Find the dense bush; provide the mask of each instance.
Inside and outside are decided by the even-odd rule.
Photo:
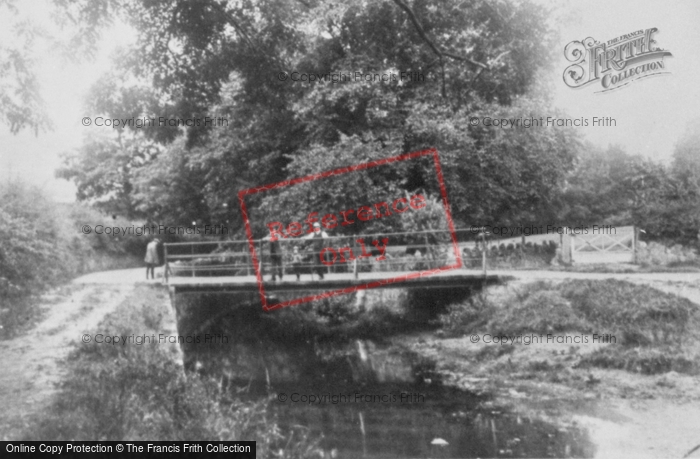
[[[117,238],[106,235],[82,234],[81,225],[131,226],[130,222],[105,216],[83,205],[54,203],[35,188],[16,182],[9,187],[0,187],[0,324],[0,336],[10,336],[25,323],[29,324],[37,312],[32,306],[31,296],[40,294],[47,289],[85,272],[134,266],[136,259],[134,254],[143,251],[141,238]]]
[[[64,277],[64,272],[73,270],[74,266],[65,264],[71,262],[70,248],[60,244],[59,228],[51,204],[35,190],[21,187],[16,187],[11,190],[0,190],[0,298],[4,299],[3,303],[55,283]]]
[[[495,313],[494,310],[496,307],[492,302],[485,299],[483,295],[473,295],[465,301],[453,304],[447,307],[447,311],[439,317],[439,321],[443,330],[450,335],[455,336],[479,330],[486,324]]]
[[[61,262],[60,250],[48,241],[35,237],[35,231],[26,220],[11,215],[0,208],[0,298],[3,298],[3,305],[9,306],[9,301],[52,282],[56,277],[60,277],[59,267]]]
[[[700,265],[700,259],[695,249],[690,247],[685,247],[679,244],[675,244],[669,247],[665,245],[655,242],[651,242],[640,246],[637,250],[637,261],[644,266],[663,266],[668,267],[688,265]]]

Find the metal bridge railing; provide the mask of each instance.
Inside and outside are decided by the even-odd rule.
[[[430,231],[405,233],[397,232],[356,235],[330,236],[316,241],[302,237],[278,240],[276,250],[280,257],[284,275],[309,274],[314,278],[314,273],[352,273],[356,279],[364,272],[393,272],[420,271],[455,264],[457,260],[449,231]],[[172,276],[213,277],[251,276],[255,273],[249,240],[168,243],[164,244],[165,278],[167,283]],[[487,242],[482,234],[481,241],[468,241],[458,242],[462,269],[481,270],[485,276],[487,269]],[[272,244],[269,240],[257,239],[253,241],[263,276],[270,275],[278,265],[270,252]],[[294,245],[300,256],[294,261]],[[457,230],[462,233],[468,231],[473,235],[473,230]]]

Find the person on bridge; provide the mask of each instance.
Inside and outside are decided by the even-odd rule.
[[[271,264],[272,278],[272,282],[276,281],[276,277],[279,276],[280,281],[282,281],[284,272],[283,267],[283,255],[280,241],[278,238],[273,241],[269,235],[266,239],[270,241],[269,248]]]
[[[321,262],[321,253],[325,244],[323,239],[327,239],[329,237],[326,232],[321,230],[321,225],[317,222],[313,224],[313,232],[306,236],[305,239],[312,239],[313,259],[312,274],[315,270],[318,274],[320,279],[324,280],[324,267]]]
[[[158,246],[159,242],[160,242],[158,238],[154,238],[151,242],[148,243],[146,250],[145,261],[147,269],[146,278],[149,279],[149,273],[151,278],[151,279],[155,279],[154,272],[156,266],[160,264],[160,258],[158,252]]]
[[[302,256],[299,250],[299,246],[293,246],[292,263],[292,268],[293,272],[296,276],[298,282],[300,280],[300,276],[302,260]]]
[[[280,277],[280,281],[282,281],[282,276],[284,276],[284,268],[282,265],[282,246],[279,239],[274,240],[270,239],[270,261],[272,264],[272,282],[276,281],[278,276]]]

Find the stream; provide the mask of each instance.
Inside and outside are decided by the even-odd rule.
[[[318,327],[318,316],[298,310],[265,315],[253,308],[227,308],[217,315],[218,306],[231,300],[212,295],[191,301],[177,300],[180,333],[227,337],[228,342],[200,343],[183,347],[187,367],[225,378],[235,387],[248,386],[248,397],[253,399],[274,398],[268,408],[275,417],[282,430],[304,426],[314,438],[321,438],[320,446],[329,458],[429,458],[524,457],[594,457],[595,449],[586,431],[534,418],[496,406],[490,399],[443,385],[433,363],[390,341],[390,334],[403,334],[406,328],[402,325],[397,331],[382,333],[353,328],[353,321],[346,321],[329,331],[330,326]],[[207,313],[208,320],[195,326],[188,309]],[[383,336],[357,338],[357,333]]]

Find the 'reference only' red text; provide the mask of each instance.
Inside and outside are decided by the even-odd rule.
[[[340,218],[335,214],[326,214],[319,220],[322,227],[326,229],[333,229],[339,225],[344,226],[348,226],[354,224],[357,220],[364,221],[368,221],[374,218],[386,217],[392,215],[392,211],[397,214],[403,213],[411,209],[416,210],[426,207],[426,198],[419,194],[411,196],[410,201],[407,197],[396,198],[390,206],[387,202],[381,202],[377,203],[372,206],[362,206],[357,209],[350,209],[339,212]],[[270,234],[270,240],[274,242],[280,238],[295,237],[301,236],[304,232],[304,225],[300,222],[291,222],[285,227],[282,222],[275,221],[267,224]],[[304,221],[308,226],[307,234],[314,232],[313,224],[319,221],[318,216],[318,212],[311,212]]]

